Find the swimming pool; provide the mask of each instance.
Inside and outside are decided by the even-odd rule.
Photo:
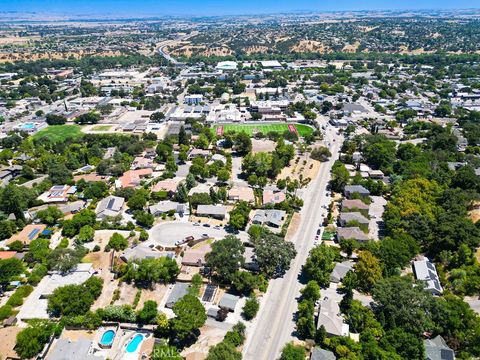
[[[115,335],[115,331],[111,330],[108,330],[104,332],[99,343],[101,347],[108,347],[112,345]]]
[[[35,128],[35,124],[33,123],[25,123],[21,125],[20,126],[21,129],[30,130]]]
[[[127,353],[132,353],[137,351],[138,349],[138,348],[144,339],[144,336],[141,334],[137,333],[134,337],[128,344],[126,348]]]

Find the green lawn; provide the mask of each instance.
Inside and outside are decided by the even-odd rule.
[[[97,125],[93,127],[92,126],[91,131],[107,131],[111,129],[113,127],[110,125]]]
[[[289,131],[288,124],[282,123],[276,124],[232,124],[216,125],[214,128],[215,134],[217,128],[223,126],[223,132],[231,131],[238,132],[245,132],[251,136],[254,132],[260,132],[264,134],[271,132],[278,132],[282,133],[286,131]],[[310,135],[314,130],[313,128],[307,125],[299,124],[294,124],[300,136]]]
[[[69,138],[78,138],[82,136],[81,127],[77,125],[53,125],[55,126],[50,126],[34,134],[32,138],[37,139],[45,137],[55,142],[63,141]]]

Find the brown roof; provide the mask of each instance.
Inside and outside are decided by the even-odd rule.
[[[187,265],[195,265],[200,263],[200,265],[204,264],[205,262],[205,255],[211,251],[211,245],[207,244],[200,247],[187,249],[184,253],[183,259],[182,260],[182,264]]]
[[[9,259],[14,257],[16,253],[16,251],[0,251],[0,260],[2,260]]]
[[[351,209],[356,208],[360,210],[368,210],[369,208],[369,206],[360,200],[358,199],[344,199],[342,202],[342,210],[343,208],[347,209]]]
[[[7,245],[13,242],[18,240],[25,244],[30,244],[31,241],[36,239],[40,234],[46,227],[46,225],[42,224],[30,224],[25,227],[22,231],[17,234],[13,235],[7,242]]]
[[[150,176],[153,172],[152,168],[148,168],[146,169],[130,170],[124,173],[122,177],[119,178],[120,182],[121,182],[122,188],[131,187],[135,187],[139,185],[140,185],[140,179],[143,177]]]

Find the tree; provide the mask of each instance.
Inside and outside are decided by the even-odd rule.
[[[230,175],[229,171],[225,169],[221,169],[217,174],[217,178],[219,182],[227,182],[229,180],[230,176]]]
[[[82,244],[84,243],[93,241],[94,237],[95,231],[90,225],[86,225],[81,228],[76,240],[77,243]]]
[[[162,122],[165,118],[165,114],[162,112],[155,112],[150,115],[150,119],[154,122],[158,122],[156,123]]]
[[[154,215],[149,213],[150,212],[142,211],[137,211],[134,213],[134,217],[137,222],[138,225],[143,227],[150,228],[153,224],[155,220],[155,219]]]
[[[188,294],[174,304],[173,309],[175,316],[171,321],[172,326],[171,327],[175,337],[181,341],[185,340],[192,335],[193,332],[197,330],[205,324],[207,317],[204,306],[201,303],[196,297]]]
[[[127,248],[129,244],[127,239],[126,239],[121,235],[120,234],[115,232],[110,238],[107,246],[112,249],[119,251],[123,250]]]
[[[83,249],[78,249],[56,248],[48,255],[47,260],[47,265],[50,270],[58,271],[64,274],[75,268],[85,253]]]
[[[152,300],[146,300],[143,307],[137,314],[137,319],[140,324],[149,324],[154,323],[157,317],[158,313],[157,306],[157,302]]]
[[[30,322],[29,321],[29,326],[18,333],[16,339],[15,352],[23,359],[29,359],[35,357],[44,347],[48,342],[52,334],[57,331],[55,323],[45,320],[35,320]]]
[[[311,280],[307,283],[306,287],[301,290],[302,298],[310,301],[314,303],[319,299],[320,299],[320,288],[318,284],[313,280]]]
[[[148,201],[149,194],[147,190],[143,189],[139,189],[134,192],[134,193],[129,199],[127,203],[128,207],[132,210],[143,210],[146,205]]]
[[[232,283],[232,287],[238,292],[246,295],[250,295],[257,286],[257,277],[251,273],[246,271],[236,271],[233,276]]]
[[[244,230],[248,222],[248,217],[252,207],[245,201],[241,201],[236,204],[234,208],[230,213],[230,217],[229,224],[233,229],[238,230]]]
[[[252,142],[250,137],[247,133],[243,132],[240,132],[236,134],[234,142],[236,151],[241,155],[244,155],[251,152],[252,148]]]
[[[337,160],[334,164],[332,168],[332,178],[330,182],[330,185],[333,191],[337,192],[342,193],[350,178],[349,172],[348,171],[343,163]]]
[[[371,252],[367,251],[362,251],[359,255],[359,260],[354,267],[356,275],[358,288],[364,292],[369,292],[375,284],[377,282],[382,278],[382,269],[379,261]]]
[[[1,220],[0,223],[0,240],[3,240],[11,237],[15,232],[17,228],[14,222],[9,220]]]
[[[243,315],[246,320],[250,320],[254,318],[256,315],[258,311],[260,306],[258,300],[253,296],[248,299],[247,299],[243,308]]]
[[[94,301],[93,296],[80,285],[68,285],[55,289],[48,299],[48,313],[57,318],[62,315],[69,316],[83,315],[89,310]]]
[[[243,255],[245,248],[241,241],[235,236],[228,235],[223,239],[213,243],[211,252],[206,255],[206,264],[211,269],[212,273],[216,275],[221,282],[231,283],[235,273],[244,263],[244,259]]]
[[[26,195],[25,189],[12,184],[8,184],[7,186],[0,191],[0,208],[4,213],[9,214],[13,213],[17,220],[24,220],[24,215],[23,213],[26,209],[27,211],[28,199]]]
[[[304,347],[303,346],[295,345],[291,344],[293,343],[287,343],[282,350],[282,354],[281,355],[280,360],[305,360],[306,355],[306,351]]]
[[[278,236],[270,233],[267,233],[254,242],[254,250],[260,270],[265,274],[270,277],[283,275],[289,268],[291,260],[296,256],[296,251],[293,243],[289,242]]]
[[[406,331],[419,336],[426,331],[431,331],[435,328],[432,318],[432,312],[434,305],[434,300],[433,295],[424,290],[424,286],[420,283],[413,285],[411,279],[404,277],[391,277],[378,281],[375,285],[372,292],[374,303],[373,310],[377,318],[382,319],[385,329],[401,328]]]
[[[10,282],[12,278],[16,277],[22,273],[24,269],[21,260],[14,258],[9,258],[11,259],[0,260],[0,284],[4,284]]]
[[[181,145],[188,145],[188,138],[184,127],[183,124],[180,128],[178,138],[178,144]]]
[[[326,162],[332,155],[328,148],[322,146],[312,150],[311,155],[310,155],[312,159],[317,160],[322,162]]]
[[[47,114],[46,119],[47,124],[50,125],[63,125],[65,124],[67,120],[65,116],[64,116],[51,113],[49,114]]]
[[[79,115],[74,121],[78,124],[80,125],[91,124],[95,124],[99,122],[101,118],[100,114],[96,112],[92,111],[90,112]]]
[[[179,273],[179,269],[176,261],[167,257],[162,257],[157,259],[153,258],[138,259],[133,262],[129,262],[123,272],[123,276],[126,281],[135,281],[139,285],[146,287],[150,287],[155,283],[163,282],[165,283],[169,283],[176,279]]]
[[[46,209],[38,211],[36,214],[37,219],[38,218],[44,223],[51,226],[55,225],[64,215],[57,207],[53,206],[48,206]]]
[[[224,341],[210,348],[208,355],[205,360],[242,360],[242,354],[236,350],[235,346],[227,342]]]
[[[303,269],[308,279],[314,280],[321,286],[327,286],[330,282],[330,275],[334,267],[334,262],[337,256],[337,251],[333,248],[322,244],[317,246],[311,250]]]

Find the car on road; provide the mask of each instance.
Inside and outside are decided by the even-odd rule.
[[[204,224],[203,227],[210,227],[210,224]]]
[[[214,229],[219,230],[222,228],[219,226],[215,226]]]
[[[194,223],[193,226],[200,226],[200,224],[198,223]]]
[[[319,236],[318,234],[315,238],[316,242],[317,240],[318,242]]]
[[[319,235],[320,235],[321,231],[321,229],[318,229],[316,234]]]

